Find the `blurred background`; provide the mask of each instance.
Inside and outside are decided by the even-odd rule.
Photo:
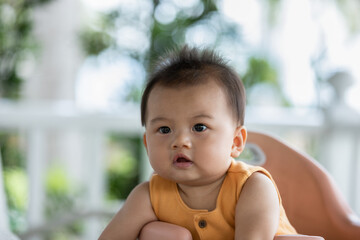
[[[217,0],[0,0],[0,229],[9,229],[22,239],[56,240],[69,239],[96,239],[135,185],[149,178],[151,171],[141,140],[143,131],[140,123],[139,102],[146,77],[155,58],[176,45],[187,43],[193,46],[214,48],[227,58],[243,80],[248,94],[246,124],[249,130],[263,130],[281,137],[298,149],[312,156],[330,172],[343,195],[354,211],[360,215],[360,58],[360,2],[356,0],[257,0],[251,1]]]

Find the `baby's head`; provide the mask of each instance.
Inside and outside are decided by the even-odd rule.
[[[197,48],[192,48],[185,46],[178,51],[173,51],[166,56],[160,59],[148,81],[142,97],[141,106],[141,117],[142,125],[146,127],[148,101],[150,94],[155,87],[158,86],[175,89],[204,84],[210,81],[216,81],[217,85],[221,87],[227,98],[227,102],[230,107],[237,126],[242,126],[244,122],[245,107],[246,101],[244,87],[239,77],[233,69],[227,65],[225,60],[213,51],[209,50],[201,50]]]
[[[179,52],[175,52],[162,59],[149,81],[143,95],[141,109],[142,124],[146,127],[144,135],[144,144],[146,148],[151,166],[161,176],[181,184],[196,185],[202,185],[211,183],[221,179],[229,168],[233,158],[237,158],[244,148],[246,140],[246,130],[243,126],[244,118],[245,96],[243,85],[234,71],[226,65],[222,58],[211,51],[205,50],[201,51],[195,48],[184,47]]]

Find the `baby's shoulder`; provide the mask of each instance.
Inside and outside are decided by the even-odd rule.
[[[139,184],[132,190],[132,194],[137,196],[148,195],[149,193],[150,186],[149,181],[144,181],[146,182],[143,182]]]
[[[230,184],[232,189],[237,189],[237,194],[241,194],[240,193],[243,189],[244,184],[248,182],[249,180],[250,179],[255,178],[255,185],[257,182],[259,177],[261,182],[262,181],[264,180],[263,177],[267,179],[266,181],[272,181],[272,178],[270,174],[267,170],[260,166],[256,166],[245,163],[241,161],[233,161],[228,171],[227,176],[227,182],[229,186]],[[257,176],[260,175],[260,177]]]
[[[267,176],[267,172],[264,168],[260,166],[256,166],[249,164],[246,163],[242,161],[239,161],[233,160],[229,169],[228,168],[228,173],[231,174],[239,174],[244,175],[248,177],[254,173],[255,172],[264,172]]]

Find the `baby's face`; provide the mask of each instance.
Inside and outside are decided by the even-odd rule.
[[[234,138],[238,129],[223,89],[214,81],[209,81],[206,83],[187,87],[171,88],[160,86],[155,86],[149,96],[147,108],[146,129],[144,140],[150,162],[154,170],[161,176],[183,184],[194,185],[200,185],[210,183],[222,177],[230,166],[231,161],[234,149]]]

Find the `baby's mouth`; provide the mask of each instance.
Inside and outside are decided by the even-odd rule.
[[[181,158],[178,158],[177,157],[176,162],[191,162],[191,161],[185,158],[179,157]]]
[[[186,155],[182,154],[178,154],[174,157],[173,164],[176,166],[180,168],[186,168],[192,165],[193,163]]]

